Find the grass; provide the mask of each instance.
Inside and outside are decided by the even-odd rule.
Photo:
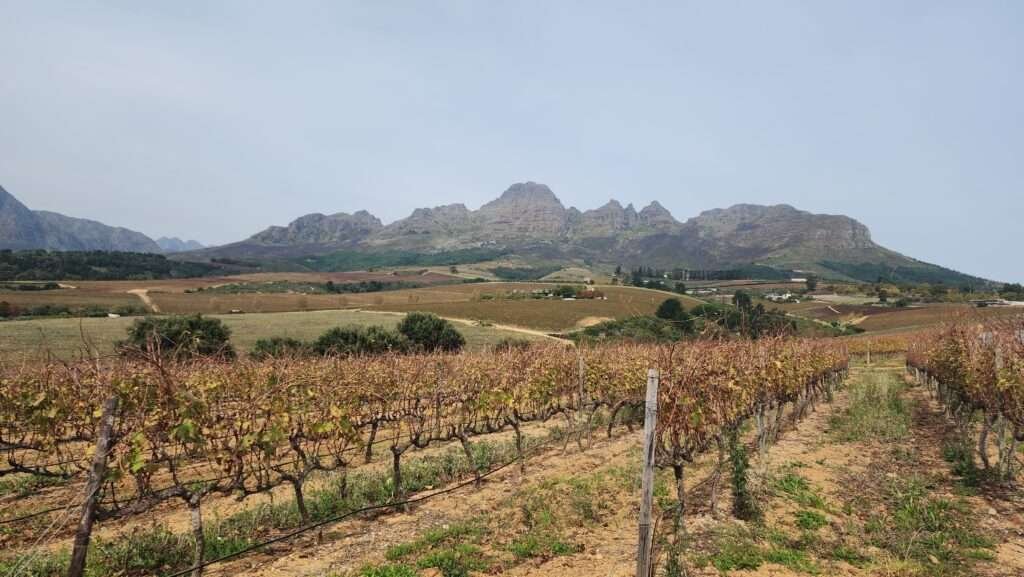
[[[817,511],[807,510],[800,510],[795,513],[795,525],[801,529],[808,531],[814,531],[823,527],[828,524],[826,517]]]
[[[828,510],[828,506],[823,497],[819,494],[817,490],[811,486],[807,479],[791,471],[789,471],[775,481],[776,490],[798,504],[802,506],[820,510]]]
[[[915,477],[909,479],[894,481],[887,487],[884,510],[869,517],[865,525],[865,530],[871,544],[887,551],[900,560],[913,562],[928,569],[928,575],[970,575],[972,561],[989,558],[994,542],[978,526],[976,517],[964,501],[931,495],[932,487],[923,479]]]
[[[896,441],[904,438],[910,429],[911,421],[911,413],[902,396],[906,386],[893,372],[873,373],[864,372],[859,379],[852,379],[848,387],[850,399],[849,407],[830,419],[829,428],[833,436],[841,442],[849,442],[869,440]]]
[[[364,567],[359,574],[360,577],[416,577],[420,574],[415,567],[403,564],[387,564],[385,565]]]
[[[814,575],[821,573],[821,568],[809,553],[783,543],[781,538],[775,537],[765,544],[763,531],[733,528],[716,539],[713,553],[697,560],[697,566],[711,565],[724,574],[731,571],[758,570],[763,564],[770,563],[780,565],[796,572]]]
[[[414,541],[390,547],[384,555],[388,560],[395,561],[425,552],[431,549],[461,541],[478,539],[484,532],[483,526],[478,522],[466,522],[452,525],[448,525],[426,531],[423,535]]]
[[[57,477],[37,475],[18,475],[8,478],[0,478],[0,496],[14,495],[19,498],[23,498],[31,495],[43,488],[60,485],[64,483],[64,479]]]
[[[32,356],[50,352],[59,358],[71,358],[82,352],[84,345],[83,338],[103,354],[113,353],[115,342],[124,339],[133,318],[55,318],[33,320],[0,322],[0,358],[15,359],[25,354]],[[223,320],[232,330],[231,342],[242,352],[248,352],[258,339],[278,336],[296,338],[302,340],[313,340],[329,328],[347,324],[396,326],[403,315],[334,310],[323,311],[280,313],[262,313],[227,315],[212,315]],[[455,327],[465,336],[468,348],[485,348],[509,337],[534,340],[538,337],[491,327],[472,326],[459,324]]]

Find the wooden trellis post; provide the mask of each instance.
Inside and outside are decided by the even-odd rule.
[[[93,459],[87,482],[80,520],[75,536],[72,554],[67,577],[83,577],[86,560],[96,508],[99,498],[99,491],[102,486],[106,473],[107,459],[112,443],[112,431],[119,398],[113,396],[104,403],[101,418]]]
[[[651,526],[654,480],[655,454],[655,435],[657,420],[657,412],[659,377],[659,370],[651,368],[648,372],[648,376],[645,403],[645,413],[643,437],[643,465],[641,486],[642,490],[639,526],[639,536],[636,577],[649,577],[651,573],[652,560],[650,556],[652,540]]]

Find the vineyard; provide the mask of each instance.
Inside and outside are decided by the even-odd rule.
[[[0,375],[0,476],[25,481],[18,492],[4,496],[0,535],[15,553],[0,555],[3,575],[66,575],[144,575],[195,575],[308,532],[321,541],[324,529],[345,519],[408,511],[460,489],[475,490],[504,468],[525,472],[531,458],[575,444],[583,452],[597,442],[658,420],[646,433],[651,463],[672,479],[649,528],[649,502],[640,507],[641,543],[635,555],[672,574],[685,563],[688,528],[687,474],[699,460],[712,460],[713,472],[706,480],[713,515],[726,470],[732,462],[734,515],[755,517],[757,506],[736,493],[738,455],[748,443],[763,469],[768,450],[788,423],[796,423],[840,390],[852,356],[860,363],[903,361],[917,383],[929,383],[965,440],[981,422],[971,446],[994,479],[1013,483],[1024,433],[1024,323],[1018,320],[976,325],[963,323],[918,336],[815,340],[785,338],[688,342],[671,345],[623,344],[571,347],[558,344],[519,346],[495,351],[316,358],[170,360],[156,353],[73,362],[9,364]],[[176,510],[187,511],[187,529],[155,534],[172,554],[154,561],[129,556],[122,550],[136,545],[120,530],[93,541],[94,527],[118,526]],[[226,538],[218,509],[227,499],[240,504],[269,495],[291,500],[294,515],[262,520]],[[443,472],[425,481],[422,456],[442,447],[454,451]],[[506,450],[488,438],[508,437]],[[369,496],[366,479],[377,479]],[[324,478],[332,495],[324,499]]]
[[[965,439],[973,435],[973,421],[980,421],[976,436],[976,452],[985,470],[1004,480],[1013,480],[1019,463],[1016,444],[1024,440],[1024,320],[1019,319],[985,324],[965,324],[955,325],[934,333],[909,347],[907,365],[918,381],[934,386],[936,396]],[[996,464],[990,463],[991,443],[996,445]]]
[[[204,499],[229,494],[241,499],[285,485],[291,487],[303,527],[317,521],[305,505],[305,481],[316,472],[333,471],[343,474],[370,460],[375,449],[389,454],[392,465],[387,507],[408,507],[402,456],[438,443],[458,442],[472,461],[474,438],[506,430],[515,432],[517,463],[526,465],[522,428],[530,423],[561,421],[581,445],[593,434],[595,414],[606,414],[607,430],[642,407],[649,368],[661,376],[658,396],[657,463],[673,469],[681,487],[686,463],[752,416],[757,421],[762,444],[772,436],[787,402],[801,412],[820,395],[832,391],[847,364],[843,349],[823,341],[769,339],[755,342],[695,343],[671,347],[624,345],[577,349],[560,346],[515,348],[504,352],[363,357],[310,360],[168,362],[156,355],[134,360],[108,359],[92,362],[6,366],[0,390],[0,441],[7,461],[2,474],[22,474],[80,487],[75,503],[2,519],[8,525],[49,515],[55,520],[40,540],[65,536],[67,516],[82,517],[73,555],[87,551],[89,525],[142,515],[171,501],[190,510],[193,558],[174,567],[199,575],[208,559],[202,515]],[[15,570],[34,561],[27,555],[9,562]],[[483,471],[476,469],[471,480],[479,484]],[[681,507],[675,525],[682,527]]]

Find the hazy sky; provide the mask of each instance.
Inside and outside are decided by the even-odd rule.
[[[814,212],[845,213],[866,223],[880,243],[923,260],[1002,280],[1024,280],[1021,233],[1024,197],[1024,2],[832,2],[401,2],[64,2],[0,0],[0,184],[28,205],[138,229],[152,236],[176,235],[214,244],[233,241],[306,213],[369,210],[387,222],[406,216],[416,207],[461,202],[475,209],[517,180],[547,183],[567,205],[593,209],[612,197],[641,206],[657,198],[682,221],[702,210],[739,203],[787,203]]]

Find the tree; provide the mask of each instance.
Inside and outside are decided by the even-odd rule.
[[[661,303],[655,313],[655,316],[662,319],[673,321],[678,320],[681,316],[685,314],[685,310],[678,298],[668,298]]]
[[[398,324],[398,331],[408,339],[414,347],[427,351],[459,351],[465,344],[465,339],[450,322],[431,313],[417,312],[411,312]]]
[[[751,309],[752,305],[752,298],[748,292],[741,290],[735,292],[733,299],[733,305],[744,311]]]
[[[686,294],[687,287],[686,287],[685,283],[681,282],[676,282],[674,286],[674,289],[676,293],[681,294]]]
[[[136,351],[154,348],[166,355],[182,358],[194,356],[213,356],[234,357],[235,353],[229,341],[231,331],[220,319],[206,318],[199,314],[192,315],[175,315],[164,317],[147,317],[135,320],[128,330],[128,339],[122,344]]]
[[[1024,287],[1019,283],[1006,283],[999,292],[1003,295],[1024,295]]]
[[[805,283],[808,291],[812,291],[816,290],[818,285],[818,281],[817,277],[813,275],[809,275],[806,279]]]

